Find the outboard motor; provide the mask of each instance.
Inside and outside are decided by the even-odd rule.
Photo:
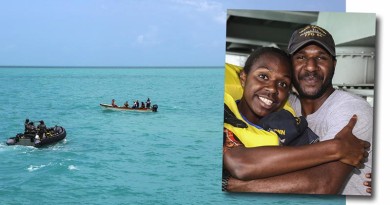
[[[8,145],[15,145],[16,143],[16,142],[15,138],[9,138],[6,143]]]
[[[155,112],[157,112],[158,106],[159,105],[155,104],[152,106],[152,111]]]

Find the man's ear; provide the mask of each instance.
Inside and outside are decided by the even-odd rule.
[[[336,68],[337,60],[335,59],[333,63],[334,63],[334,68]]]
[[[239,79],[240,77],[240,82],[242,87],[245,87],[246,78],[247,76],[245,72],[244,71],[243,69],[241,72],[240,70]]]

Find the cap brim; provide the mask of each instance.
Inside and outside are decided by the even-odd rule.
[[[336,56],[334,52],[335,51],[333,51],[327,47],[324,43],[316,39],[308,39],[304,41],[303,41],[298,44],[295,45],[294,48],[289,51],[290,56],[291,55],[294,54],[294,53],[305,45],[309,43],[314,42],[321,45],[324,48],[333,56],[335,57]]]

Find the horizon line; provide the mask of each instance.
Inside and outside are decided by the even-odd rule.
[[[126,68],[205,68],[203,67],[212,68],[216,67],[214,68],[224,67],[224,65],[218,66],[35,66],[13,65],[8,65],[10,66],[4,65],[0,65],[0,68],[111,68],[115,69]]]

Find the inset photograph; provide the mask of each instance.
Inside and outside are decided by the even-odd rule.
[[[226,40],[223,148],[222,190],[229,192],[244,192],[346,195],[371,196],[373,190],[371,186],[374,115],[376,17],[375,13],[263,11],[256,10],[228,10]]]

